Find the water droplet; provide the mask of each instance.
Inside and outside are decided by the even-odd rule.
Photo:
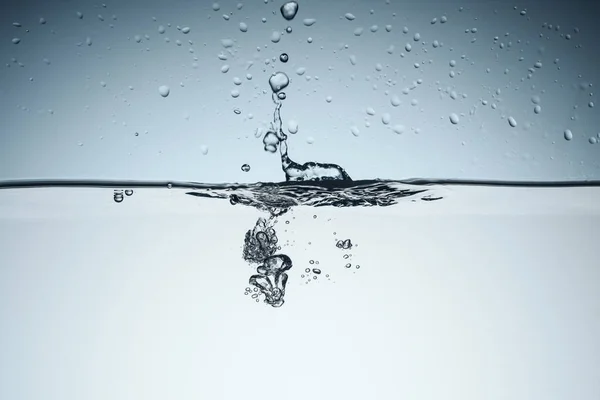
[[[125,195],[127,196],[131,196],[133,194],[133,190],[129,189],[125,190]]]
[[[356,65],[357,61],[356,56],[351,54],[349,58],[352,65]]]
[[[406,43],[405,48],[406,51],[409,52],[412,50],[412,45],[410,43]]]
[[[281,72],[277,72],[277,73],[272,74],[270,78],[269,79],[269,83],[271,88],[274,93],[276,93],[283,89],[287,87],[289,83],[289,79],[287,75],[285,73]]]
[[[384,113],[382,116],[382,123],[386,125],[388,125],[391,121],[391,117],[389,113]]]
[[[377,32],[379,28],[378,25],[373,25],[370,27],[370,31],[374,33]]]
[[[452,113],[449,118],[450,118],[451,123],[455,125],[459,123],[460,121],[458,114]]]
[[[222,38],[221,43],[224,48],[229,48],[233,47],[234,43],[235,42],[231,39],[223,39]]]
[[[361,36],[364,31],[365,30],[361,27],[359,27],[355,29],[353,33],[354,33],[355,36]]]
[[[113,198],[116,203],[120,203],[122,202],[124,198],[122,192],[119,191],[114,193],[114,197]]]
[[[241,166],[241,170],[244,172],[249,172],[251,168],[249,164],[244,164]]]
[[[312,271],[314,273],[318,275],[321,274],[322,271],[321,270],[317,268],[313,268]],[[316,280],[316,277],[315,278]]]
[[[163,97],[167,97],[170,93],[170,89],[168,86],[164,85],[163,85],[158,88],[159,94]]]
[[[511,116],[508,117],[508,122],[511,127],[516,127],[517,125],[517,121]]]
[[[416,99],[412,99],[411,101],[411,105],[413,106],[417,106],[418,104],[418,100]]]
[[[92,44],[92,39],[89,37],[87,37],[86,40],[86,44],[89,46],[93,45]]]
[[[285,29],[288,34],[291,33],[292,33],[292,28],[291,26],[287,26],[286,29]]]
[[[236,115],[240,115],[241,114],[241,110],[238,108],[234,108],[234,110],[233,110]]]
[[[231,91],[231,95],[233,98],[237,98],[241,95],[240,94],[239,90],[235,89],[234,89],[232,90]]]
[[[565,140],[570,141],[573,139],[573,132],[572,134],[571,130],[568,129],[564,131],[564,136]]]
[[[285,63],[288,62],[289,58],[288,54],[286,53],[282,53],[279,58],[281,62]]]
[[[358,137],[360,133],[359,129],[355,126],[353,126],[350,128],[350,132],[356,137]]]
[[[395,107],[397,107],[401,104],[401,100],[400,100],[399,96],[395,95],[393,95],[390,100],[391,104]]]
[[[413,37],[413,40],[416,42],[420,41],[421,37],[419,33],[415,33]]]
[[[274,43],[278,43],[280,41],[281,37],[281,35],[279,31],[273,31],[271,35],[271,41]]]
[[[185,27],[181,29],[181,31],[183,34],[187,34],[189,33],[191,29],[189,27]]]
[[[594,106],[594,104],[591,100],[588,104],[589,109],[590,108],[593,108]]]
[[[294,120],[289,120],[288,123],[288,130],[291,134],[295,134],[297,133],[299,129],[298,122]]]
[[[39,20],[39,24],[43,25],[47,23],[46,22],[45,18],[41,17]]]
[[[595,144],[599,141],[598,140],[597,138],[592,136],[592,138],[591,136],[588,140],[590,144]]]
[[[200,150],[203,155],[207,155],[209,150],[208,147],[209,146],[203,145],[200,148]]]
[[[166,31],[165,27],[163,25],[159,25],[158,28],[159,35],[160,34],[164,34]]]
[[[456,62],[455,60],[451,60],[449,64],[451,66],[449,67],[454,67],[456,66]]]
[[[346,13],[345,16],[346,19],[350,21],[351,21],[355,20],[356,17],[351,13]]]
[[[285,20],[289,20],[287,21],[294,19],[299,9],[298,4],[296,1],[289,1],[281,6],[280,11]]]
[[[19,44],[21,40],[20,38],[13,38],[12,41],[13,44]]]
[[[401,134],[405,132],[405,126],[404,126],[400,124],[396,125],[392,128],[393,132],[397,134]]]
[[[173,185],[170,183],[168,183],[167,186],[168,189],[172,189]]]
[[[228,72],[230,67],[228,66],[230,65],[224,65],[221,67],[221,71],[222,73],[226,73]]]
[[[234,77],[233,79],[233,83],[238,86],[242,84],[242,80],[238,77]]]
[[[316,23],[316,19],[312,18],[308,18],[303,20],[303,24],[308,27],[314,25]]]
[[[239,24],[239,28],[241,32],[247,32],[248,30],[248,25],[246,23],[242,22]]]
[[[327,96],[325,100],[327,101],[325,102],[331,103],[332,101],[332,96]]]
[[[446,16],[442,16],[440,19],[441,24],[442,23],[446,23],[447,22],[447,18]]]
[[[83,18],[83,14],[81,12],[77,12],[76,14],[79,19],[82,19]]]
[[[345,268],[351,268],[351,264],[349,263],[348,262],[345,266]]]
[[[312,136],[308,136],[306,142],[309,144],[313,144],[315,140]]]
[[[220,10],[220,6],[219,3],[216,2],[212,4],[212,7],[213,11],[218,11]]]
[[[533,97],[532,95],[531,101],[535,104],[539,104],[541,101],[540,97],[536,95],[534,95]]]
[[[541,106],[537,105],[534,108],[534,113],[536,114],[540,114],[541,112]]]

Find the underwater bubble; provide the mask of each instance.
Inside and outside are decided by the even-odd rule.
[[[241,170],[244,172],[249,172],[251,168],[249,164],[244,164],[241,166]]]
[[[158,88],[159,93],[162,97],[166,97],[168,96],[170,92],[170,88],[168,86],[164,85],[163,85]]]
[[[397,107],[401,104],[401,100],[400,100],[399,96],[395,95],[393,95],[390,100],[391,104],[395,107]]]
[[[163,25],[159,25],[158,28],[159,35],[160,34],[164,34],[166,31],[165,27]]]
[[[455,125],[459,123],[459,116],[457,114],[453,113],[449,116],[451,123]]]
[[[212,4],[212,7],[213,11],[219,11],[220,9],[220,4],[216,2]]]
[[[295,1],[290,1],[288,2],[287,2],[281,6],[280,11],[285,20],[289,20],[287,21],[294,19],[298,11],[298,3]]]
[[[382,116],[382,123],[386,125],[388,125],[391,121],[391,117],[389,113],[384,113]]]
[[[227,73],[228,72],[230,68],[229,65],[223,65],[221,68],[221,72],[223,73]]]
[[[534,108],[534,113],[536,114],[540,114],[541,112],[541,107],[540,105],[536,105]]]
[[[310,268],[306,268],[305,271],[306,273],[310,273],[311,269],[310,271]]]
[[[590,144],[595,144],[599,141],[598,140],[597,138],[592,136],[592,138],[591,136],[588,140]]]
[[[286,98],[286,93],[284,92],[279,92],[277,95],[277,97],[281,100],[285,100]]]
[[[312,271],[313,273],[318,275],[321,274],[321,270],[317,268],[313,268]],[[315,278],[316,280],[316,277]]]
[[[354,33],[355,36],[361,36],[364,31],[365,30],[361,27],[359,27],[355,29],[353,33]]]
[[[231,91],[231,95],[233,98],[237,98],[241,95],[240,94],[239,90],[235,89],[234,89],[232,90]]]
[[[273,31],[271,35],[271,41],[274,43],[278,43],[281,39],[281,35],[279,31]]]
[[[508,117],[508,122],[511,127],[516,127],[517,125],[517,121],[511,116]]]
[[[189,33],[191,29],[189,27],[185,27],[181,29],[181,32],[185,34],[188,34]]]
[[[413,39],[415,42],[420,41],[421,37],[419,33],[415,33],[413,37]]]
[[[355,20],[356,17],[351,13],[347,13],[344,15],[347,20],[351,21]]]
[[[594,104],[591,100],[588,104],[589,109],[590,108],[593,108],[594,106]]]
[[[209,150],[208,146],[204,145],[202,145],[201,147],[200,145],[200,150],[203,155],[207,155]]]
[[[289,58],[288,54],[286,53],[282,53],[279,58],[281,62],[285,63],[288,62]]]
[[[285,30],[288,34],[292,32],[292,28],[291,26],[287,26]]]
[[[349,263],[348,262],[345,266],[345,268],[351,268],[351,264]]]
[[[273,74],[272,74],[270,78],[269,79],[269,83],[271,88],[274,93],[276,93],[283,89],[287,87],[289,83],[289,79],[287,75],[285,73],[281,72],[277,72]]]
[[[570,141],[573,139],[573,134],[571,130],[568,129],[564,131],[564,136],[565,140]]]
[[[115,193],[113,198],[116,203],[120,203],[122,202],[124,198],[122,193]]]
[[[21,40],[20,38],[13,38],[12,41],[13,44],[19,44]]]
[[[374,116],[376,114],[375,110],[371,107],[367,107],[366,109],[366,113],[371,116]]]
[[[234,108],[234,110],[233,110],[236,115],[240,115],[242,111],[238,108]]]
[[[412,50],[412,45],[410,43],[406,43],[405,48],[406,51],[409,52]]]
[[[93,45],[92,44],[92,39],[89,37],[87,37],[86,40],[86,44],[89,46]]]
[[[316,23],[316,19],[312,18],[308,18],[303,20],[303,24],[308,27],[314,25]]]
[[[248,30],[248,25],[246,23],[242,22],[239,24],[239,28],[241,32],[247,32]]]
[[[360,133],[359,129],[355,126],[353,126],[350,128],[350,132],[355,136],[358,137]]]
[[[449,67],[454,67],[456,66],[456,62],[455,60],[451,60],[449,64],[451,66]]]
[[[125,195],[127,196],[131,196],[133,194],[133,190],[129,189],[127,190],[125,190]]]

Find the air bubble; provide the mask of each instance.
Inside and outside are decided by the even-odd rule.
[[[392,129],[394,133],[399,134],[403,134],[405,131],[405,127],[403,125],[397,124],[399,125],[395,125]]]
[[[413,37],[413,40],[416,42],[420,41],[421,37],[419,33],[415,33]]]
[[[213,11],[219,11],[220,9],[220,4],[216,2],[212,4],[212,7]]]
[[[511,116],[508,117],[508,122],[510,126],[514,128],[515,127],[517,126],[517,121]]]
[[[382,123],[386,125],[387,125],[391,122],[391,118],[390,114],[386,113],[385,112],[382,116]]]
[[[279,92],[277,95],[278,99],[283,100],[287,99],[286,98],[286,93],[284,92]]]
[[[285,63],[288,62],[289,58],[288,54],[286,53],[282,53],[279,58],[281,62]]]
[[[289,27],[285,27],[287,28],[285,29],[288,34],[291,33],[292,33],[292,28],[291,26],[287,26]]]
[[[241,170],[244,172],[249,172],[251,168],[249,164],[244,164],[241,166]]]
[[[459,123],[460,121],[458,114],[452,113],[449,118],[450,118],[451,123],[455,125]]]
[[[162,25],[161,24],[158,28],[159,35],[160,34],[164,34],[166,31],[165,27]]]
[[[409,52],[412,50],[412,45],[410,43],[406,43],[405,48],[406,51]]]
[[[207,155],[209,150],[208,146],[204,145],[202,145],[201,147],[200,145],[200,150],[203,155]]]
[[[20,38],[13,38],[12,41],[13,44],[19,44],[21,40]]]
[[[241,95],[240,94],[239,90],[235,89],[234,89],[232,90],[231,91],[231,95],[233,98],[237,98]]]
[[[181,31],[183,34],[187,34],[189,33],[191,29],[189,27],[185,27],[181,29]]]
[[[246,23],[242,22],[239,24],[239,28],[241,32],[247,32],[248,30],[248,25]]]
[[[316,19],[312,18],[308,18],[303,20],[303,24],[308,27],[309,27],[315,24],[316,23]]]
[[[271,41],[274,43],[278,43],[280,41],[281,37],[281,36],[280,32],[277,31],[273,31],[271,37]]]
[[[345,16],[346,19],[350,21],[351,21],[355,20],[356,17],[351,13],[346,13]]]
[[[297,133],[299,129],[298,122],[294,120],[290,120],[289,122],[288,120],[288,130],[291,134],[295,134]]]
[[[592,138],[591,136],[588,140],[590,144],[595,144],[599,141],[598,140],[597,138],[592,136]]]
[[[540,114],[541,112],[541,106],[537,105],[534,108],[534,113],[536,114]]]
[[[228,72],[230,67],[228,66],[230,65],[224,65],[221,67],[221,71],[222,73],[226,73]]]
[[[390,100],[391,104],[395,107],[397,107],[401,104],[401,100],[400,100],[399,96],[395,95],[393,95]]]
[[[367,107],[366,109],[366,113],[369,115],[374,116],[376,114],[375,110],[371,107]]]
[[[126,196],[132,196],[133,192],[134,191],[130,189],[126,189],[128,190],[124,190],[126,191],[124,192]]]
[[[359,127],[353,126],[350,128],[350,132],[356,137],[358,137],[360,133],[359,129],[357,128]]]

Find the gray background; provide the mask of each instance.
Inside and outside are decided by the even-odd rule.
[[[220,9],[214,12],[211,1],[125,1],[100,3],[89,1],[3,1],[0,17],[0,179],[45,178],[164,179],[218,182],[283,181],[277,156],[265,152],[255,130],[267,127],[273,111],[267,77],[281,69],[292,79],[282,111],[284,125],[295,119],[301,130],[290,138],[290,153],[297,162],[315,161],[340,163],[354,179],[423,177],[526,180],[599,179],[600,144],[590,144],[590,137],[600,134],[598,108],[589,107],[600,73],[598,67],[598,1],[462,1],[301,1],[297,18],[289,23],[278,13],[281,2],[245,1],[239,10],[236,1],[219,1]],[[293,34],[283,34],[278,44],[271,41],[272,31],[282,32],[290,24]],[[271,59],[286,51],[291,59],[286,65]],[[532,96],[540,96],[541,114],[534,114]],[[165,99],[158,94],[159,85],[168,85],[172,91]],[[234,47],[224,49],[221,39],[234,39]],[[450,113],[460,115],[459,125],[450,124]],[[391,125],[382,124],[382,113],[391,114]],[[399,124],[405,127],[403,134],[395,134],[391,127]],[[573,141],[563,139],[564,129],[573,131]],[[395,94],[403,101],[397,108],[390,103]],[[519,123],[513,129],[506,120],[511,115]],[[247,174],[239,169],[244,162],[253,167]],[[302,24],[305,18],[317,19],[312,27]],[[375,117],[366,114],[367,106],[377,111]],[[248,32],[241,32],[239,22],[248,24]],[[356,15],[353,21],[343,18],[347,12]],[[361,36],[353,34],[358,27],[365,28]],[[220,71],[224,64],[231,66],[227,74]],[[237,99],[230,95],[235,88],[241,93]],[[234,76],[242,79],[240,87],[233,83]],[[422,37],[418,43],[412,38],[417,31]],[[307,71],[301,76],[295,73],[301,66]],[[405,43],[412,44],[412,52],[405,52]],[[164,34],[158,33],[159,24],[167,28]],[[358,127],[358,137],[351,133],[352,126]],[[191,27],[185,35],[177,27]],[[434,39],[442,43],[437,49],[432,46]],[[536,69],[530,78],[528,68]]]

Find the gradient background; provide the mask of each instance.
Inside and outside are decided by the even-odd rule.
[[[3,61],[0,77],[0,179],[43,178],[152,179],[224,182],[283,181],[277,155],[265,153],[257,130],[268,126],[273,110],[267,77],[281,69],[292,78],[282,110],[284,125],[295,119],[301,130],[290,138],[290,155],[297,161],[333,162],[342,165],[354,179],[419,177],[528,180],[600,179],[600,145],[589,141],[600,134],[600,113],[588,106],[600,77],[598,2],[590,1],[413,1],[301,1],[297,18],[287,23],[278,12],[282,1],[235,1],[219,1],[219,11],[213,11],[212,1],[181,1],[129,0],[116,2],[4,0],[0,17],[0,52]],[[273,31],[283,32],[288,24],[294,29],[275,44],[271,39]],[[540,96],[541,114],[534,114],[532,96]],[[157,93],[162,84],[172,89],[167,99]],[[286,65],[276,60],[281,52],[290,54]],[[450,124],[450,113],[460,115],[459,125]],[[573,141],[563,139],[564,129],[573,131]],[[392,116],[388,127],[381,122],[384,112]],[[220,40],[234,39],[234,46],[226,49]],[[390,105],[394,94],[402,99],[399,107]],[[396,124],[406,127],[401,135],[391,131]],[[506,121],[510,115],[519,123],[514,129]],[[312,27],[302,24],[305,18],[317,19]],[[251,164],[250,173],[239,170],[243,163]],[[355,21],[344,19],[345,12],[355,14]],[[367,106],[377,111],[375,117],[366,114]],[[248,32],[240,31],[240,22],[248,24]],[[365,30],[359,37],[353,33],[360,26]],[[231,66],[226,74],[220,71],[224,64]],[[234,85],[234,76],[243,80],[240,86]],[[353,125],[360,131],[357,137],[351,133]],[[159,24],[167,28],[164,34],[158,33]],[[412,36],[418,32],[422,39],[417,43]],[[177,27],[191,27],[187,35]],[[412,52],[405,52],[406,43],[412,44]],[[434,49],[434,39],[443,45]],[[230,94],[239,89],[239,98]]]

